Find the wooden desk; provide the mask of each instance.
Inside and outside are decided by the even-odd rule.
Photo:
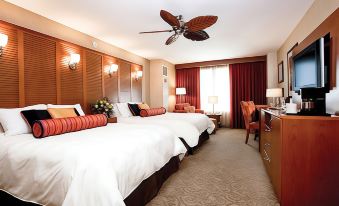
[[[339,118],[333,117],[305,116],[288,115],[280,114],[279,111],[265,110],[261,109],[261,135],[260,139],[261,151],[261,155],[267,172],[271,180],[273,187],[282,206],[297,206],[304,205],[311,206],[326,205],[330,206],[338,205],[339,199],[338,191],[339,179],[339,164],[338,166],[339,158]]]
[[[259,115],[259,127],[260,129],[261,127],[261,117],[260,113],[262,109],[267,109],[271,106],[267,105],[255,105],[256,109],[257,111],[258,109]],[[258,133],[259,137],[259,141],[260,143],[261,134],[261,130],[259,129],[259,135]],[[261,146],[259,143],[259,152],[261,151]]]

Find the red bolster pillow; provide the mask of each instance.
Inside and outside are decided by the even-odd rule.
[[[159,108],[147,109],[142,109],[140,112],[140,116],[142,117],[146,117],[158,115],[164,114],[166,113],[166,109],[163,107]]]
[[[96,115],[90,115],[73,117],[65,118],[59,118],[53,119],[39,120],[35,121],[32,128],[33,136],[36,138],[42,138],[54,135],[64,134],[65,133],[74,132],[82,130],[87,129],[104,126],[108,125],[107,124],[107,116],[103,114],[98,114]]]

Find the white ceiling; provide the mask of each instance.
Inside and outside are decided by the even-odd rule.
[[[175,64],[191,62],[264,55],[279,48],[287,38],[312,4],[314,0],[146,0],[23,0],[7,0],[7,1],[70,27],[119,47],[148,59],[165,59]],[[176,15],[181,14],[187,21],[194,17],[201,15],[217,15],[219,18],[216,24],[206,30],[210,36],[208,40],[201,42],[193,42],[181,36],[176,42],[169,46],[163,44],[170,35],[169,33],[149,34],[137,34],[141,31],[170,29],[169,25],[160,18],[159,13],[162,8]]]

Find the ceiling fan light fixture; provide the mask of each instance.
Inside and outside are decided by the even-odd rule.
[[[165,45],[169,45],[176,41],[180,35],[183,35],[184,37],[193,41],[203,41],[209,39],[209,35],[203,30],[211,26],[217,22],[218,17],[216,16],[208,15],[210,16],[199,16],[194,18],[187,22],[183,22],[183,16],[181,15],[175,16],[168,12],[169,11],[161,10],[160,13],[161,18],[166,22],[172,27],[172,30],[153,31],[149,32],[140,32],[140,34],[151,33],[170,32],[174,31],[174,34],[169,37],[165,43]]]

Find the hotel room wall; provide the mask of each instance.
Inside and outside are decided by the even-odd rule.
[[[315,0],[315,1],[285,42],[278,51],[278,58],[277,64],[282,61],[284,62],[285,74],[284,78],[285,82],[278,85],[285,88],[285,95],[287,95],[288,88],[288,84],[287,77],[288,79],[287,61],[287,51],[296,43],[301,42],[313,32],[318,26],[322,24],[325,19],[331,15],[334,11],[338,9],[339,5],[339,0]],[[338,18],[336,20],[328,25],[324,25],[322,29],[325,27],[330,26],[326,29],[334,31],[335,30],[337,31],[331,33],[335,36],[334,41],[334,45],[336,52],[336,64],[336,88],[331,91],[327,96],[327,112],[332,113],[339,110],[339,88],[339,45]]]
[[[163,98],[163,80],[162,67],[163,65],[167,67],[168,69],[168,90],[169,88],[168,95],[168,111],[173,111],[174,109],[176,99],[175,92],[175,66],[169,62],[164,60],[159,59],[157,60],[151,60],[150,65],[150,85],[151,83],[150,90],[150,106],[153,107],[161,107],[164,105]]]
[[[143,70],[142,87],[142,101],[149,102],[149,70],[150,62],[149,60],[117,47],[73,29],[39,15],[7,2],[0,0],[0,20],[1,20],[20,26],[60,39],[70,42],[80,46],[104,53],[111,56],[131,62],[142,66]],[[10,95],[15,95],[15,92],[18,92],[18,89],[12,88],[12,94]],[[95,49],[93,46],[93,41],[97,42],[97,46]],[[137,83],[140,84],[140,81]]]
[[[267,88],[274,88],[278,87],[278,81],[277,83],[278,76],[277,59],[277,52],[275,51],[267,54]]]
[[[107,96],[114,102],[125,102],[129,101],[142,102],[142,77],[137,81],[134,75],[136,70],[142,70],[142,66],[135,64],[101,53],[21,27],[0,21],[0,32],[9,36],[9,42],[4,49],[3,55],[0,58],[0,107],[13,108],[42,103],[61,104],[73,104],[80,103],[86,112],[90,114],[90,104],[94,103],[97,99]],[[69,58],[72,53],[80,54],[80,61],[74,70],[69,68]],[[111,76],[104,71],[112,63],[119,64],[119,71]]]

